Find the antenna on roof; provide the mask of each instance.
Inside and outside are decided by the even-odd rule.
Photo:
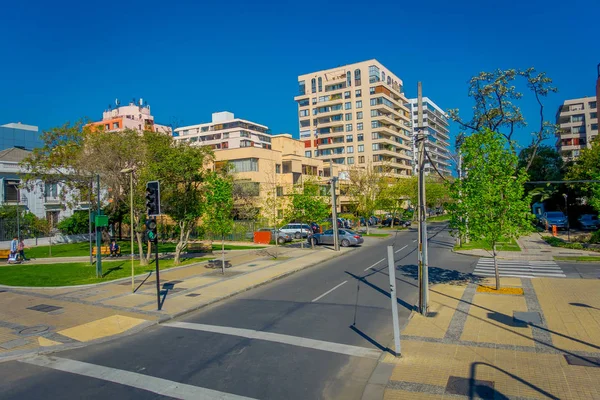
[[[139,100],[139,105],[140,107],[143,106],[143,100],[141,97]]]
[[[118,98],[116,98],[115,101],[116,106],[118,107],[120,104],[120,102]]]

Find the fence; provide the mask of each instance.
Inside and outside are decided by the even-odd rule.
[[[17,223],[16,218],[0,218],[0,242],[5,241],[9,241],[13,239],[19,232],[22,238],[27,239],[43,236],[43,233],[38,231],[32,226],[30,224],[28,220],[24,218],[19,222],[19,230],[17,227]]]

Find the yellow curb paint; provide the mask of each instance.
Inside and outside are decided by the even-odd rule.
[[[38,342],[40,346],[45,347],[60,345],[63,343],[58,342],[42,337],[38,337]]]
[[[522,288],[502,287],[501,288],[497,290],[494,288],[487,286],[478,286],[477,288],[477,292],[482,293],[502,294],[519,295],[523,295],[524,293]]]
[[[101,338],[118,334],[126,331],[147,321],[146,320],[119,315],[114,315],[70,328],[58,332],[58,333],[81,342],[85,342]]]

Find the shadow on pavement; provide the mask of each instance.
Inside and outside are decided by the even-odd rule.
[[[355,279],[363,283],[382,294],[391,299],[391,296],[389,292],[370,282],[366,278],[368,277],[362,277],[354,274],[348,271],[344,272],[349,275]],[[398,304],[411,311],[415,310],[415,307],[401,299],[397,298]]]
[[[428,270],[429,272],[429,284],[436,284],[445,283],[454,285],[472,283],[478,283],[482,282],[483,278],[469,273],[465,273],[454,270],[445,269],[436,267],[429,266]],[[410,264],[396,267],[402,274],[415,280],[418,280],[418,265]]]
[[[375,340],[362,331],[354,325],[350,325],[349,328],[363,338],[383,352],[388,352],[393,355],[395,355],[393,351],[387,347],[385,347]]]

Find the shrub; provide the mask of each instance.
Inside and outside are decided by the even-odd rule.
[[[593,232],[589,240],[589,242],[594,244],[596,243],[600,243],[600,230],[596,230],[598,231]]]
[[[89,228],[88,211],[75,211],[72,216],[63,219],[57,224],[57,228],[64,234],[68,235],[81,234],[88,233]]]

